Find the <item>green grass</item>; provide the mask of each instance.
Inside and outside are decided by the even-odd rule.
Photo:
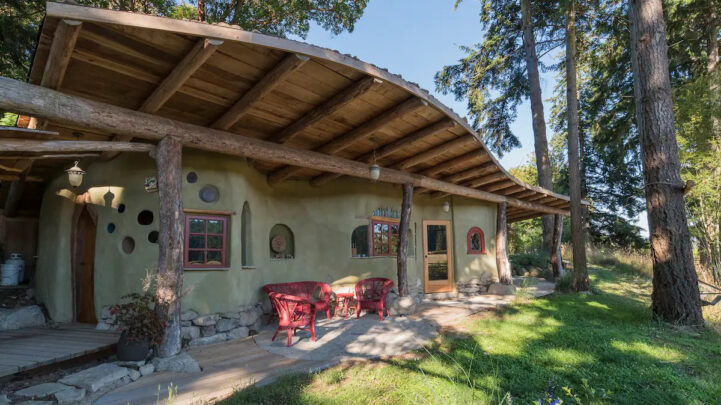
[[[223,404],[346,404],[415,403],[419,404],[486,403],[508,403],[508,395],[514,404],[531,404],[544,396],[551,385],[559,395],[566,386],[584,403],[657,404],[721,404],[721,336],[710,330],[686,330],[651,321],[649,306],[650,279],[633,274],[597,269],[591,278],[601,292],[593,295],[555,295],[531,301],[521,300],[499,312],[490,312],[467,321],[462,332],[445,333],[430,347],[407,356],[383,361],[341,365],[319,373],[288,376],[269,386],[248,388],[238,392]],[[566,395],[565,403],[576,403]]]

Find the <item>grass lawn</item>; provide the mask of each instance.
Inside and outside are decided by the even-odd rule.
[[[650,282],[648,278],[596,268],[591,278],[601,293],[593,295],[555,295],[531,301],[519,301],[501,311],[486,313],[468,320],[460,330],[442,334],[433,346],[401,358],[365,363],[343,364],[319,373],[288,376],[269,386],[248,388],[238,392],[223,404],[307,404],[416,403],[450,404],[455,403],[502,403],[527,404],[534,403],[551,389],[567,403],[576,403],[564,388],[570,389],[580,403],[660,404],[721,404],[721,336],[711,330],[685,330],[652,321],[650,317]]]

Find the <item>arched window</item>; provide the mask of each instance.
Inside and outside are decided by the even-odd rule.
[[[242,266],[253,266],[251,235],[251,211],[247,201],[243,203],[241,218],[241,228],[242,262]]]
[[[352,233],[351,243],[352,253],[352,257],[369,257],[369,248],[368,225],[363,225],[355,228]]]
[[[467,254],[486,254],[484,232],[478,227],[474,227],[469,230],[467,237]]]
[[[269,241],[270,247],[270,257],[276,259],[291,259],[295,258],[294,250],[294,238],[293,233],[288,226],[281,224],[276,224],[271,228]]]

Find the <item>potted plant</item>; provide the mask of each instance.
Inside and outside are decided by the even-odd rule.
[[[164,323],[154,311],[156,300],[155,296],[147,292],[143,294],[134,293],[121,297],[128,302],[110,307],[111,314],[115,316],[118,324],[122,332],[117,347],[117,355],[119,361],[136,361],[145,360],[151,348],[155,345],[159,344],[163,334]]]

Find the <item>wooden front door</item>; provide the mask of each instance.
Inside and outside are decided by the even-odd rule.
[[[78,217],[76,224],[74,245],[75,251],[73,267],[75,321],[83,323],[97,323],[95,312],[94,297],[94,266],[96,231],[96,224],[89,212],[87,207],[83,207],[82,211]]]
[[[424,290],[426,293],[443,292],[448,292],[453,290],[452,238],[450,221],[442,221],[444,220],[432,221],[423,221],[424,273]]]

